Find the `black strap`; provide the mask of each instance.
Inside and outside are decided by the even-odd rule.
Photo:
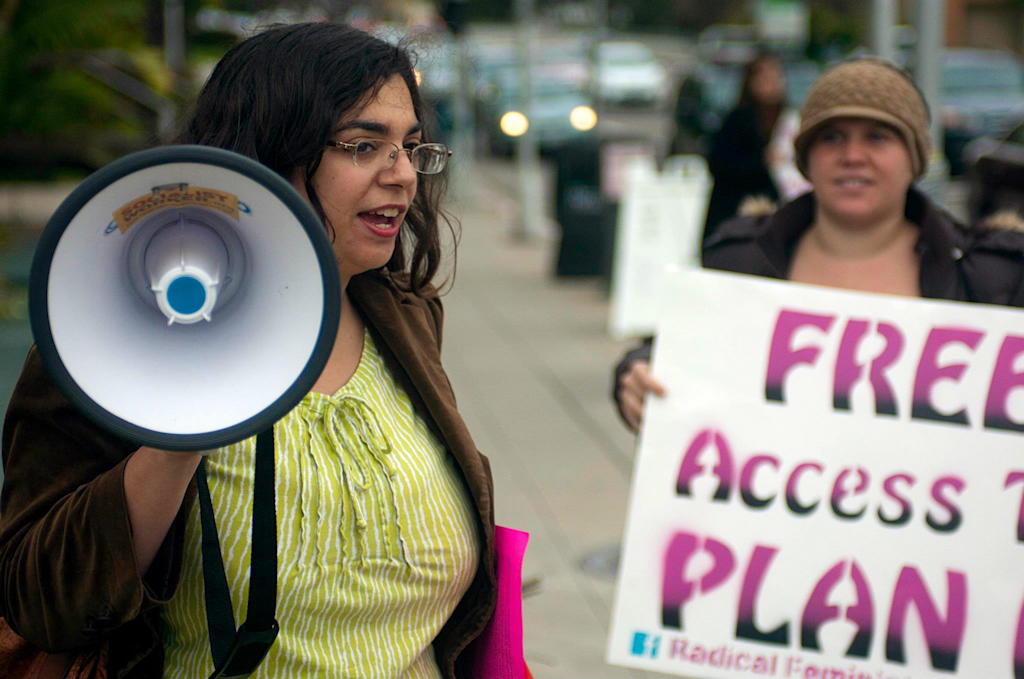
[[[197,470],[197,479],[202,529],[202,553],[206,614],[215,669],[210,679],[249,677],[263,660],[276,638],[279,628],[275,616],[277,592],[277,551],[273,428],[257,434],[254,479],[251,558],[247,618],[240,628],[236,628],[205,469],[205,458]]]
[[[214,664],[219,666],[230,650],[230,642],[236,631],[236,627],[222,557],[205,468],[205,458],[199,465],[197,476],[197,488],[199,497],[202,532],[202,551],[204,588],[206,603],[206,616]]]

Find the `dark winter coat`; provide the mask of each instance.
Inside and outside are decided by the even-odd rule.
[[[770,141],[759,129],[755,108],[744,106],[732,110],[724,120],[721,128],[713,137],[708,155],[708,166],[714,182],[709,200],[704,232],[705,242],[713,235],[720,224],[736,215],[744,199],[757,196],[766,197],[774,201],[778,199],[779,193],[766,162],[766,149]]]

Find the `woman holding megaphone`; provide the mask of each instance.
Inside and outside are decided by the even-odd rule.
[[[264,677],[467,678],[467,646],[487,624],[495,603],[492,485],[489,468],[463,424],[439,359],[443,311],[432,281],[441,263],[441,226],[449,224],[440,208],[449,151],[426,136],[424,104],[406,51],[357,30],[326,22],[276,27],[243,41],[223,56],[202,91],[181,143],[218,147],[255,159],[287,180],[308,201],[330,234],[342,286],[341,313],[333,348],[311,391],[273,427],[276,474],[278,635],[258,670]],[[212,503],[233,613],[240,620],[248,585],[254,448],[252,437],[206,455],[138,447],[92,423],[61,394],[34,350],[13,395],[5,424],[3,510],[0,520],[0,610],[13,631],[48,652],[98,649],[108,677],[204,677],[214,670],[204,593],[204,566],[195,472],[201,466]]]

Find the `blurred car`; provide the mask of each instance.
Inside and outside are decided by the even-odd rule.
[[[760,40],[756,26],[750,25],[728,24],[716,24],[704,29],[699,35],[697,41],[697,56],[702,63],[719,64],[744,64],[754,57],[758,52]]]
[[[1012,210],[1024,217],[1024,120],[1003,138],[982,137],[972,142],[965,148],[964,157],[967,168],[967,209],[972,222],[1001,211]]]
[[[944,131],[944,151],[952,174],[961,174],[965,169],[964,149],[971,140],[981,136],[1004,137],[1014,123],[1024,118],[1024,66],[1014,54],[1005,51],[974,49],[945,49],[941,86],[941,112]]]
[[[510,45],[472,45],[470,54],[471,64],[471,76],[474,100],[485,99],[493,95],[496,88],[495,82],[502,77],[502,73],[509,71],[517,67],[517,53],[514,47]]]
[[[582,89],[587,87],[590,79],[591,67],[587,54],[586,43],[578,41],[569,41],[561,43],[546,45],[541,51],[535,65],[544,76],[571,82],[575,88]]]
[[[595,57],[596,75],[593,89],[597,98],[602,102],[614,104],[637,104],[654,105],[665,99],[669,82],[666,70],[657,60],[651,50],[643,43],[628,41],[610,41],[597,44]]]
[[[475,98],[486,98],[493,95],[497,88],[515,75],[520,65],[520,52],[517,44],[506,42],[470,42],[469,56],[473,89]],[[533,59],[534,72],[540,76],[571,81],[575,87],[585,88],[589,82],[590,66],[585,46],[582,41],[574,39],[555,43],[546,42]]]
[[[511,155],[515,147],[517,114],[529,115],[528,124],[538,139],[541,152],[545,154],[552,153],[567,144],[595,133],[597,118],[591,99],[584,88],[570,79],[555,77],[542,73],[534,73],[532,85],[533,100],[531,112],[524,111],[521,100],[518,70],[513,69],[497,80],[487,96],[477,101],[477,124],[483,143],[490,152],[499,155]]]

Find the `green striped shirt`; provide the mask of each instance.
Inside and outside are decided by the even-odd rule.
[[[332,396],[313,392],[275,425],[279,592],[276,612],[282,631],[254,678],[321,677],[363,679],[440,678],[431,643],[467,589],[477,568],[479,542],[470,500],[455,461],[413,409],[407,395],[390,374],[367,331],[361,360],[351,380]],[[236,621],[245,620],[249,566],[255,438],[221,449],[205,460]],[[197,679],[213,672],[205,614],[198,509],[196,505],[188,517],[181,582],[173,599],[165,606],[166,679]]]

